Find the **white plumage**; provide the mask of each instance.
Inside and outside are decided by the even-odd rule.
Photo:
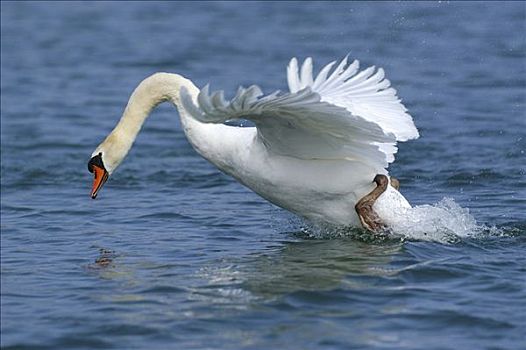
[[[223,90],[210,94],[208,85],[201,90],[198,97],[198,106],[194,105],[190,97],[183,95],[183,102],[186,109],[198,120],[205,123],[218,123],[238,119],[248,119],[255,123],[262,141],[273,153],[304,159],[343,159],[360,160],[375,166],[380,174],[394,158],[396,141],[405,141],[419,136],[411,117],[396,95],[396,91],[390,87],[390,82],[384,78],[384,72],[381,68],[374,74],[374,67],[368,68],[357,74],[359,65],[357,60],[347,66],[347,56],[329,76],[329,72],[336,62],[326,65],[313,80],[311,57],[305,60],[299,73],[296,57],[290,61],[287,71],[287,76],[290,93],[280,95],[278,91],[264,97],[259,86],[253,85],[247,89],[239,88],[235,97],[230,101],[225,101]]]
[[[286,73],[290,92],[264,95],[259,87],[240,88],[230,101],[226,101],[222,90],[210,93],[208,85],[199,91],[190,81],[178,75],[159,73],[145,80],[135,91],[119,124],[130,124],[116,129],[111,133],[121,135],[127,152],[137,133],[153,106],[165,100],[170,100],[178,107],[187,138],[197,151],[216,166],[273,203],[313,221],[321,221],[339,225],[360,225],[354,206],[359,199],[374,188],[372,181],[377,173],[387,174],[387,168],[397,150],[395,142],[418,138],[418,132],[410,116],[385,77],[383,69],[368,68],[360,72],[358,60],[348,64],[346,56],[333,70],[336,61],[327,65],[314,78],[312,59],[307,57],[300,69],[294,57],[290,62]],[[410,206],[398,191],[390,186],[388,191],[378,199],[378,208],[383,220],[389,223],[389,216],[396,215],[396,211]],[[254,123],[256,127],[242,128],[222,124],[236,119],[247,119]],[[103,143],[93,154],[111,148]],[[133,135],[126,135],[126,128],[132,129]]]

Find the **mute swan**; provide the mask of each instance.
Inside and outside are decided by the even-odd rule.
[[[177,74],[156,73],[141,82],[131,96],[120,120],[114,129],[94,151],[87,166],[95,176],[91,195],[94,199],[108,178],[125,158],[144,122],[154,107],[165,101],[173,103],[178,109],[182,126],[189,142],[198,153],[221,170],[269,201],[311,221],[366,228],[374,230],[387,225],[398,215],[411,206],[398,191],[386,169],[397,151],[396,142],[416,139],[419,135],[411,117],[384,76],[384,70],[371,67],[359,72],[359,62],[355,59],[350,65],[346,56],[333,70],[336,61],[327,65],[313,78],[312,58],[307,58],[299,70],[296,58],[291,59],[287,69],[289,93],[274,93],[264,96],[258,86],[240,87],[232,100],[226,102],[222,90],[210,94],[208,85],[200,90],[189,80]],[[255,127],[228,126],[223,122],[246,118],[254,123]]]

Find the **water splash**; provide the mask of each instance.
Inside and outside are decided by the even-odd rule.
[[[503,235],[503,230],[496,227],[491,227],[477,223],[476,219],[471,215],[468,208],[463,208],[452,199],[446,197],[435,204],[429,205],[421,205],[406,209],[395,220],[391,220],[389,229],[380,233],[372,233],[363,229],[337,227],[325,224],[301,224],[301,231],[295,234],[304,238],[325,239],[347,237],[369,242],[377,242],[393,240],[402,240],[431,241],[443,243],[456,243],[465,239],[492,236],[499,236]]]
[[[469,209],[461,207],[452,198],[444,198],[437,203],[432,205],[421,205],[408,209],[390,227],[391,234],[395,235],[399,235],[407,239],[415,240],[434,241],[448,243],[456,242],[461,239],[476,236],[485,228],[478,225],[474,217],[470,214]]]

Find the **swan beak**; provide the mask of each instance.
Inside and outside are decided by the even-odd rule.
[[[96,198],[98,193],[104,184],[107,180],[109,176],[108,172],[102,167],[96,166],[98,165],[93,165],[93,169],[94,179],[93,185],[91,193],[91,198],[94,199]]]

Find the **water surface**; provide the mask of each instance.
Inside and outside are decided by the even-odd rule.
[[[525,3],[245,3],[57,3],[1,2],[1,348],[9,349],[306,349],[390,348],[405,349],[522,349],[526,341],[526,36]],[[428,205],[424,225],[414,224],[401,238],[371,239],[355,232],[325,234],[259,198],[200,158],[186,141],[174,108],[162,105],[146,123],[131,153],[95,201],[88,198],[92,179],[85,166],[92,151],[116,123],[133,88],[145,77],[157,71],[179,72],[197,83],[234,92],[238,85],[259,84],[265,92],[286,88],[285,67],[291,56],[313,56],[317,67],[348,54],[368,65],[382,66],[420,128],[421,139],[401,145],[391,173],[401,180],[403,194],[415,205]]]

